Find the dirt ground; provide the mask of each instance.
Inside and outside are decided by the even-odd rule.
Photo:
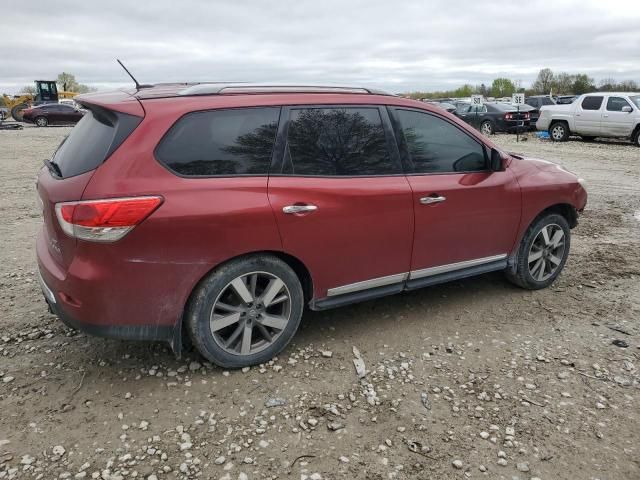
[[[513,136],[494,137],[505,149],[559,162],[588,181],[589,206],[573,234],[572,250],[565,271],[551,288],[530,293],[510,285],[497,273],[321,313],[307,312],[294,344],[272,363],[245,371],[222,371],[193,354],[177,361],[166,345],[105,340],[70,331],[48,312],[34,276],[34,236],[41,223],[35,202],[34,181],[37,170],[67,133],[69,128],[26,128],[21,131],[0,131],[0,306],[0,479],[20,478],[181,479],[340,479],[589,479],[640,479],[640,149],[629,144],[573,141],[558,145],[532,137],[518,144]],[[355,374],[353,359],[359,351],[368,372],[362,383]]]

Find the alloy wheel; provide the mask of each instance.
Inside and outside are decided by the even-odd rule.
[[[559,141],[563,139],[565,134],[565,130],[563,126],[561,125],[557,125],[555,126],[554,126],[551,132],[552,138],[557,141]]]
[[[291,315],[291,294],[282,279],[268,272],[251,272],[238,277],[225,286],[214,303],[210,316],[210,329],[217,344],[228,353],[245,356],[260,352],[276,341],[289,322]]]
[[[486,136],[490,136],[493,132],[493,130],[491,124],[488,122],[484,122],[481,126],[481,133],[485,135]]]
[[[40,117],[36,119],[36,122],[37,126],[42,127],[46,127],[48,123],[47,119],[43,117]]]
[[[530,248],[528,256],[528,264],[529,272],[533,279],[539,282],[544,281],[554,275],[562,263],[565,251],[565,234],[562,228],[556,224],[549,224],[542,227],[536,236]]]

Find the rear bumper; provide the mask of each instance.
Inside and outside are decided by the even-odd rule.
[[[111,272],[101,270],[104,266],[89,265],[86,259],[81,259],[67,269],[63,269],[50,254],[46,242],[46,234],[41,230],[38,235],[36,243],[38,269],[37,273],[41,288],[52,312],[58,316],[63,323],[70,327],[96,336],[121,339],[134,340],[168,341],[173,344],[177,335],[175,331],[180,329],[181,305],[163,306],[159,314],[158,307],[158,296],[149,294],[148,289],[134,278],[129,282],[124,278],[112,278]]]

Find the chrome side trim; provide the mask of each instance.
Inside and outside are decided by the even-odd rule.
[[[408,279],[409,273],[404,273],[396,274],[372,279],[355,283],[337,287],[329,289],[327,292],[327,296],[335,296],[369,289],[403,282]]]
[[[410,280],[446,273],[498,261],[507,258],[507,253],[493,256],[481,258],[465,261],[444,265],[413,271],[410,272],[409,277]]]

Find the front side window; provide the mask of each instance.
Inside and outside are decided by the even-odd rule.
[[[631,107],[628,102],[624,98],[620,97],[609,97],[607,103],[606,107],[607,111],[614,111],[621,112],[623,107],[628,106],[626,107]]]
[[[314,108],[292,109],[288,128],[283,173],[293,175],[326,176],[374,176],[401,173],[399,166],[392,161],[387,146],[387,140],[378,108],[355,107],[339,108]]]
[[[409,157],[406,161],[408,173],[435,173],[480,171],[487,169],[487,164],[483,145],[454,125],[436,116],[425,113],[407,110],[395,110],[399,121],[403,139]]]
[[[588,96],[583,99],[582,104],[582,110],[599,110],[602,104],[603,100],[603,96]]]
[[[268,175],[280,112],[280,107],[267,107],[265,108],[246,108],[197,112],[189,113],[177,121],[163,138],[156,149],[156,157],[164,165],[180,175],[191,176]]]

